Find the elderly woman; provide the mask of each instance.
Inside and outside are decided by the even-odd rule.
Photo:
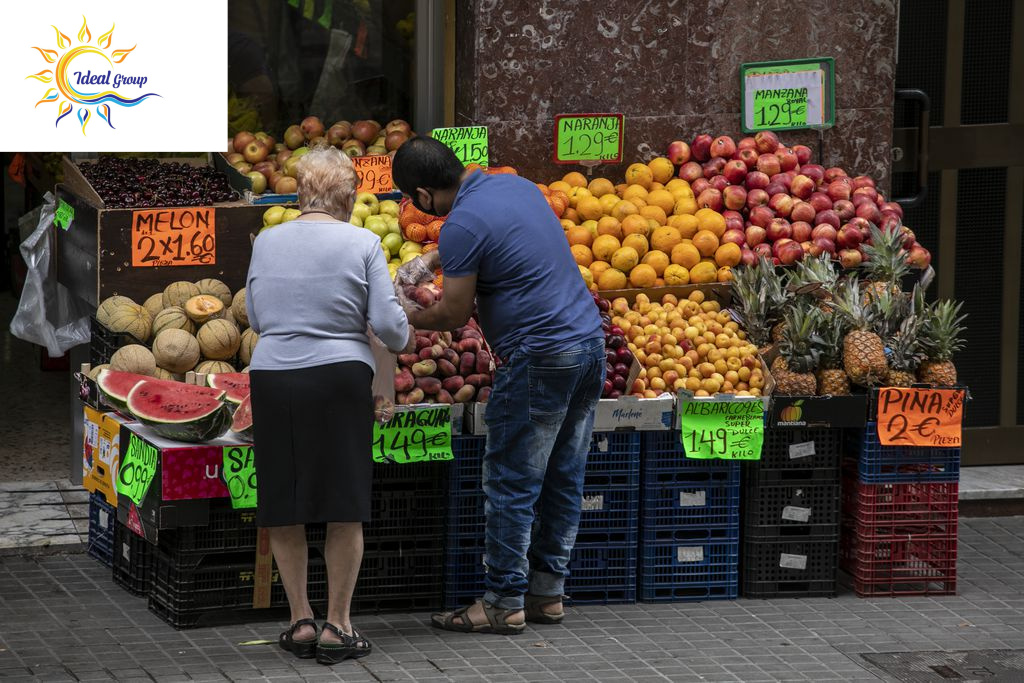
[[[370,654],[371,644],[350,625],[350,604],[362,560],[362,523],[369,521],[372,471],[371,443],[374,402],[370,387],[375,367],[367,333],[368,325],[388,348],[399,353],[415,340],[403,309],[396,298],[378,236],[349,224],[356,188],[356,175],[349,157],[330,147],[311,150],[298,164],[297,179],[301,217],[261,233],[254,242],[247,282],[247,306],[250,324],[261,337],[251,360],[251,399],[255,426],[254,454],[258,476],[257,525],[270,528],[270,543],[291,608],[291,627],[281,634],[280,646],[298,656],[329,664]],[[327,523],[326,558],[330,602],[322,633],[317,628],[307,596],[307,547],[304,524]]]

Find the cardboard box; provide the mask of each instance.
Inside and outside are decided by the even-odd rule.
[[[251,180],[232,166],[227,160],[223,153],[212,154],[214,167],[223,172],[227,175],[231,187],[240,193],[247,203],[260,206],[292,204],[297,206],[298,198],[296,193],[278,194],[269,191],[259,195],[253,193]]]
[[[127,496],[119,496],[117,511],[118,521],[152,544],[157,544],[161,531],[183,527],[198,526],[206,526],[209,522],[209,499],[163,502],[159,501],[159,484],[160,476],[159,471],[141,505],[136,506]]]
[[[87,405],[83,409],[83,487],[90,492],[99,492],[111,506],[117,504],[116,480],[119,461],[119,449],[121,429],[123,425],[129,424],[130,420],[114,413],[105,413]]]
[[[484,418],[486,406],[486,403],[472,402],[466,405],[465,411],[464,426],[465,432],[471,435],[481,436],[487,434],[487,426]]]
[[[867,394],[856,394],[847,396],[786,396],[772,395],[767,418],[767,427],[776,429],[797,428],[863,428],[867,419]]]
[[[603,399],[599,400],[595,415],[594,431],[613,431],[626,429],[641,431],[663,431],[672,429],[675,411],[675,398],[669,394],[664,394],[660,397],[651,399],[626,396],[616,399]]]
[[[617,298],[624,298],[631,304],[636,300],[636,296],[641,293],[647,295],[651,302],[660,302],[665,295],[672,294],[680,300],[687,298],[693,291],[702,291],[707,299],[718,301],[724,308],[731,303],[731,285],[727,283],[709,283],[692,285],[614,290],[609,290],[598,292],[601,297],[611,301]]]

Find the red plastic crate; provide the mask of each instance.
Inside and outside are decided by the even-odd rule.
[[[851,527],[845,527],[842,534],[840,546],[840,567],[850,575],[852,588],[860,597],[939,595],[956,594],[956,575],[957,541],[956,534],[913,536],[880,540],[861,537]]]
[[[853,528],[860,537],[865,539],[902,538],[909,536],[955,536],[958,522],[958,482],[862,483],[854,476],[845,476],[842,489],[842,509],[843,523]]]

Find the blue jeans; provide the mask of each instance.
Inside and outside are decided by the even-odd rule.
[[[521,609],[524,605],[524,592],[544,596],[561,596],[580,518],[585,468],[593,427],[595,410],[605,379],[604,340],[594,338],[556,354],[533,355],[518,349],[495,374],[493,391],[485,412],[488,434],[483,466],[483,489],[486,495],[485,601],[505,609]]]

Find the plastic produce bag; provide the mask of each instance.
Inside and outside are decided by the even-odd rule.
[[[404,264],[397,270],[394,281],[395,293],[400,303],[407,311],[428,308],[441,299],[442,295],[442,290],[433,284],[434,274],[424,263],[422,258],[416,258]]]
[[[27,275],[18,308],[10,324],[10,331],[16,338],[45,347],[50,357],[60,357],[72,347],[90,342],[90,307],[71,295],[65,287],[57,283],[55,275],[50,273],[51,253],[50,231],[55,212],[55,201],[52,193],[46,193],[36,228],[20,245],[20,250],[27,267]]]

